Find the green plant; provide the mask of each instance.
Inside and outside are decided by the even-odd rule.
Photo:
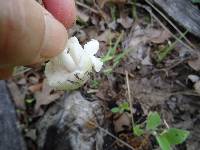
[[[189,135],[189,132],[185,130],[174,128],[169,128],[160,130],[158,127],[160,126],[162,121],[161,120],[160,115],[156,112],[150,112],[148,115],[146,122],[146,127],[142,128],[142,126],[145,126],[141,124],[134,125],[133,129],[133,133],[137,136],[140,136],[144,134],[145,133],[151,134],[151,135],[155,136],[158,143],[162,150],[171,150],[171,147],[175,145],[183,143]]]
[[[110,9],[112,21],[116,21],[116,17],[117,19],[116,14],[117,10],[115,5],[111,5]]]
[[[97,89],[100,85],[101,81],[99,80],[93,79],[95,80],[91,80],[90,84],[91,88]]]
[[[157,57],[157,62],[160,62],[164,60],[168,54],[170,54],[175,47],[176,45],[179,41],[180,40],[188,33],[188,30],[186,31],[177,39],[176,38],[176,42],[175,40],[172,44],[166,46],[158,52],[158,57],[157,55],[158,59]]]
[[[137,12],[136,4],[137,0],[133,0],[132,11],[132,16],[136,21],[138,19]]]
[[[110,48],[109,46],[108,51],[102,58],[101,56],[101,60],[104,64],[105,63],[109,61],[113,60],[114,56],[115,58],[117,48],[119,45],[123,35],[123,31],[119,36],[113,46],[112,41],[110,41]]]
[[[126,55],[129,51],[129,49],[124,49],[122,52],[118,53],[117,52],[117,48],[119,47],[120,43],[121,40],[123,36],[123,31],[119,36],[113,46],[112,42],[110,42],[110,45],[112,45],[108,48],[108,52],[101,58],[101,60],[103,63],[112,62],[112,65],[105,69],[104,70],[103,72],[107,74],[111,73],[113,70],[121,61]]]
[[[130,111],[129,103],[128,102],[124,102],[120,104],[118,105],[120,106],[112,108],[111,111],[114,113],[123,113],[125,111]]]

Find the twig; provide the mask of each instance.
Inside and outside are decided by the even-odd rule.
[[[174,24],[171,20],[166,17],[167,16],[163,14],[165,13],[163,13],[155,6],[148,0],[144,0],[154,9],[168,22],[181,36],[183,36],[184,40],[185,39],[188,44],[193,48],[195,48],[193,44],[184,36],[183,35],[183,33],[175,26],[177,25],[174,25]]]
[[[133,112],[133,108],[131,107],[133,107],[131,98],[130,89],[129,79],[128,75],[128,71],[127,70],[125,71],[126,77],[126,81],[128,93],[128,97],[130,112],[131,110],[131,116],[132,126],[134,126]]]
[[[165,126],[169,129],[170,128],[166,120],[164,118],[164,122]]]
[[[76,4],[80,6],[89,10],[94,13],[99,14],[99,12],[93,8],[90,7],[85,4],[84,4],[80,2],[76,1]]]

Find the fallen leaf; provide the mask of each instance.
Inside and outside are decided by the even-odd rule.
[[[12,98],[13,99],[16,106],[16,108],[20,109],[25,110],[26,107],[25,106],[24,100],[25,96],[25,92],[23,93],[22,93],[19,88],[16,84],[16,83],[11,80],[7,82],[7,85],[11,94]]]
[[[43,81],[42,91],[39,92],[39,91],[35,93],[36,102],[35,107],[36,112],[38,112],[39,109],[41,105],[47,105],[54,101],[60,97],[62,93],[61,92],[57,92],[52,94],[51,93],[53,89],[52,87],[51,89],[51,87],[47,85],[46,81]]]
[[[200,80],[200,77],[196,75],[192,74],[190,74],[189,76],[188,74],[188,79],[194,83],[195,83]]]
[[[88,22],[89,18],[89,16],[79,9],[78,8],[76,12],[78,17],[84,22]]]
[[[128,45],[133,46],[135,46],[141,43],[145,43],[149,42],[158,43],[156,44],[162,43],[166,40],[171,37],[171,34],[167,31],[163,29],[158,29],[150,28],[142,29],[139,25],[137,26],[136,27],[132,37],[131,38],[130,44]]]
[[[27,137],[34,141],[37,139],[36,130],[37,129],[31,129],[27,131],[25,135],[25,137]]]
[[[129,37],[127,47],[133,50],[129,53],[129,57],[131,61],[136,63],[138,61],[142,63],[140,64],[147,65],[152,65],[151,61],[150,52],[150,47],[147,43],[153,42],[156,43],[161,43],[168,39],[171,35],[164,30],[165,29],[156,29],[151,27],[143,28],[139,25],[138,24],[135,28],[134,32],[133,32],[131,37]]]
[[[103,42],[107,42],[114,38],[117,34],[112,32],[109,30],[105,30],[104,32],[97,37],[96,38],[97,40]]]
[[[39,84],[35,84],[28,87],[29,88],[27,89],[33,93],[37,92],[35,91],[40,91],[42,88],[42,83],[37,83]]]
[[[29,72],[28,71],[26,75],[25,73],[25,78],[30,84],[34,84],[38,83],[40,79],[40,75],[36,72],[32,70]]]
[[[145,32],[146,35],[151,42],[158,44],[162,43],[167,40],[167,39],[171,37],[171,33],[169,31],[162,29],[157,29],[149,28],[151,29],[147,29]]]
[[[146,56],[142,59],[141,64],[144,65],[152,65],[150,55],[150,49],[149,47],[146,51]]]
[[[94,26],[89,26],[91,27],[86,27],[88,28],[84,30],[86,33],[87,40],[92,39],[96,39],[97,35],[98,35],[97,30]],[[84,42],[86,42],[85,40]]]
[[[113,21],[109,23],[108,26],[109,29],[116,30],[117,26],[117,22],[115,21]]]
[[[115,132],[117,132],[117,133],[124,130],[124,126],[130,127],[131,125],[131,121],[129,115],[128,117],[128,113],[124,113],[118,118],[116,118],[118,119],[113,121],[114,125]]]
[[[199,94],[200,94],[200,81],[199,81],[195,83],[194,86],[195,91]]]
[[[119,23],[126,29],[130,28],[133,24],[133,19],[127,16],[123,17],[122,17],[118,19],[117,20],[118,24]]]
[[[196,71],[200,71],[200,53],[199,51],[196,55],[197,57],[197,59],[192,60],[188,61],[189,66]]]
[[[25,79],[23,78],[21,78],[18,82],[17,80],[17,84],[21,85],[25,85],[27,83]]]

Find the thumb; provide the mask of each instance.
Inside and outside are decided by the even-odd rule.
[[[66,42],[67,37],[67,33],[65,27],[59,22],[47,11],[34,0],[10,0],[8,1],[2,1],[0,7],[0,66],[23,65],[31,64],[33,62],[38,62],[44,58],[48,58],[58,54],[63,50]]]
[[[65,27],[59,22],[47,11],[34,0],[10,0],[8,1],[1,1],[0,10],[0,76],[1,78],[1,74],[7,75],[6,72],[7,68],[11,68],[12,66],[21,65],[27,65],[32,63],[39,62],[47,58],[52,57],[60,53],[64,48],[67,38],[67,33]],[[69,24],[74,21],[69,19]],[[1,70],[3,70],[3,73],[1,73]],[[71,9],[69,6],[69,10]]]

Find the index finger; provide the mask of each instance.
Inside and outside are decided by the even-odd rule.
[[[76,17],[76,11],[75,4],[74,0],[43,0],[44,5],[47,10],[58,20],[67,28],[71,27],[74,23],[74,21]]]

